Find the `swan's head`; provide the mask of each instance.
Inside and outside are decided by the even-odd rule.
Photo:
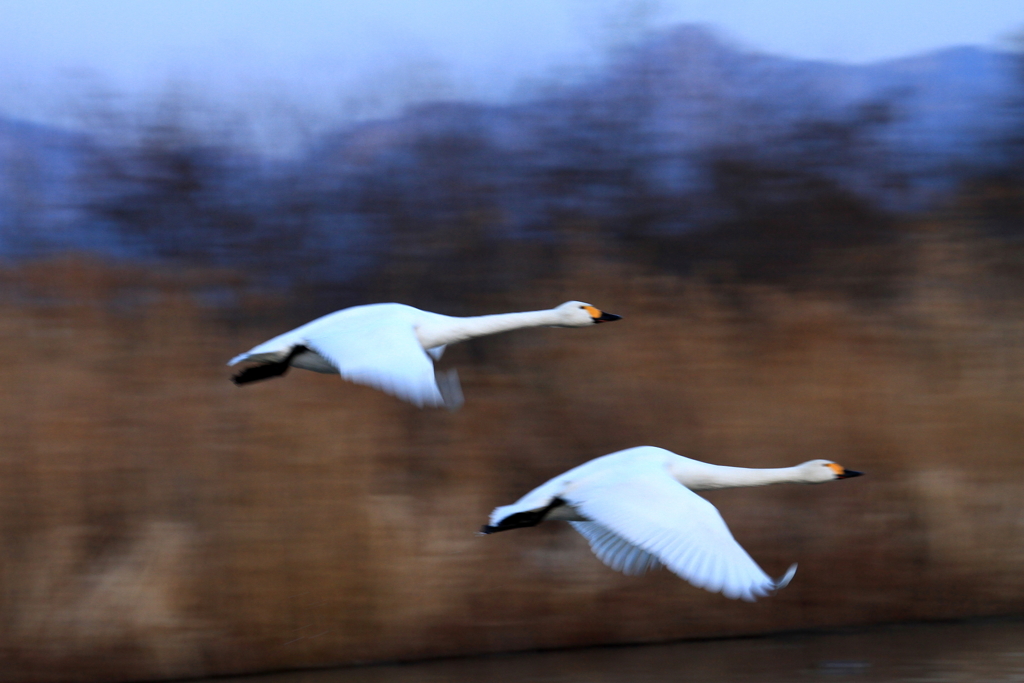
[[[556,326],[565,327],[583,327],[598,323],[620,320],[621,316],[604,312],[589,304],[578,301],[568,301],[554,309],[561,321]]]
[[[821,483],[836,480],[860,476],[864,473],[856,471],[849,470],[838,464],[832,461],[823,459],[818,459],[809,461],[797,466],[801,472],[802,480],[806,483]]]

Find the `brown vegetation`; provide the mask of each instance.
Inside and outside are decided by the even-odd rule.
[[[478,312],[529,309],[577,297],[626,315],[623,324],[592,330],[528,330],[453,347],[444,361],[460,369],[467,401],[461,412],[421,411],[374,391],[304,371],[240,390],[229,382],[225,359],[296,322],[285,301],[244,299],[233,319],[202,303],[202,288],[233,286],[230,274],[135,269],[67,258],[3,271],[0,491],[3,680],[120,680],[185,676],[599,643],[652,641],[867,622],[1018,612],[1024,608],[1024,527],[1021,523],[1024,374],[1024,296],[1003,250],[926,226],[916,230],[899,256],[904,265],[885,304],[854,303],[838,295],[648,273],[603,257],[599,247],[579,247],[557,277],[505,296],[479,295]],[[864,478],[822,487],[785,486],[710,494],[739,539],[770,574],[800,562],[795,581],[776,597],[748,605],[696,590],[665,571],[634,579],[604,568],[568,525],[554,523],[490,538],[473,535],[493,505],[508,503],[550,476],[592,457],[641,443],[659,445],[701,460],[733,465],[781,466],[823,456],[868,473]]]

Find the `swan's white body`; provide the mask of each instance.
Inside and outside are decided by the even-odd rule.
[[[694,585],[730,598],[752,601],[786,586],[795,572],[795,563],[779,581],[768,576],[735,540],[715,506],[692,491],[786,483],[817,483],[860,475],[827,460],[813,460],[794,467],[771,469],[754,469],[720,466],[696,461],[657,447],[640,446],[597,458],[560,475],[537,488],[512,505],[495,508],[483,534],[554,520],[568,521],[588,540],[595,555],[611,568],[633,576],[662,565]]]
[[[547,326],[582,327],[619,318],[615,315],[603,313],[589,304],[573,301],[549,310],[468,317],[454,317],[423,311],[403,304],[389,303],[358,306],[331,313],[267,341],[232,359],[228,365],[249,361],[267,364],[283,363],[286,359],[291,366],[323,373],[337,373],[349,381],[372,386],[419,406],[440,406],[446,403],[435,377],[433,361],[440,359],[447,345],[474,338],[522,328]],[[461,398],[454,375],[450,375],[453,391]],[[298,347],[303,347],[296,355],[291,352]],[[451,406],[453,399],[450,394],[447,403]]]

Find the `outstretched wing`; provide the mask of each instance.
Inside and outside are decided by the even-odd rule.
[[[585,522],[573,524],[588,540],[596,555],[612,568],[630,573],[641,573],[653,564],[652,558],[697,587],[750,601],[769,594],[787,584],[796,566],[780,582],[770,578],[735,540],[716,508],[710,503],[674,480],[661,464],[642,464],[624,477],[618,472],[582,480],[569,487],[560,495],[595,526],[587,527]]]
[[[345,325],[309,330],[302,341],[337,368],[342,377],[350,381],[376,388],[421,407],[445,405],[436,382],[433,362],[422,347],[412,326],[406,320],[371,318],[350,320]]]

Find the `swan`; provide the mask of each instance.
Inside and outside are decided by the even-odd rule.
[[[585,302],[569,301],[549,310],[466,317],[453,317],[420,310],[404,304],[386,303],[358,306],[336,311],[269,340],[230,360],[229,367],[244,361],[259,363],[241,371],[232,378],[237,386],[285,374],[290,366],[323,373],[339,374],[346,380],[371,386],[421,407],[446,405],[455,410],[463,402],[455,370],[435,375],[433,361],[439,360],[447,345],[474,338],[528,327],[581,327],[622,319],[618,315],[606,313]]]
[[[693,585],[735,599],[751,601],[787,586],[798,566],[793,563],[783,577],[775,581],[762,570],[733,537],[715,506],[692,491],[786,483],[819,483],[859,476],[863,473],[849,470],[829,460],[815,459],[793,467],[765,469],[720,466],[697,461],[658,447],[640,446],[599,457],[555,477],[512,504],[495,508],[480,535],[536,525],[545,520],[566,520],[586,538],[597,557],[611,568],[635,576],[662,565]]]

